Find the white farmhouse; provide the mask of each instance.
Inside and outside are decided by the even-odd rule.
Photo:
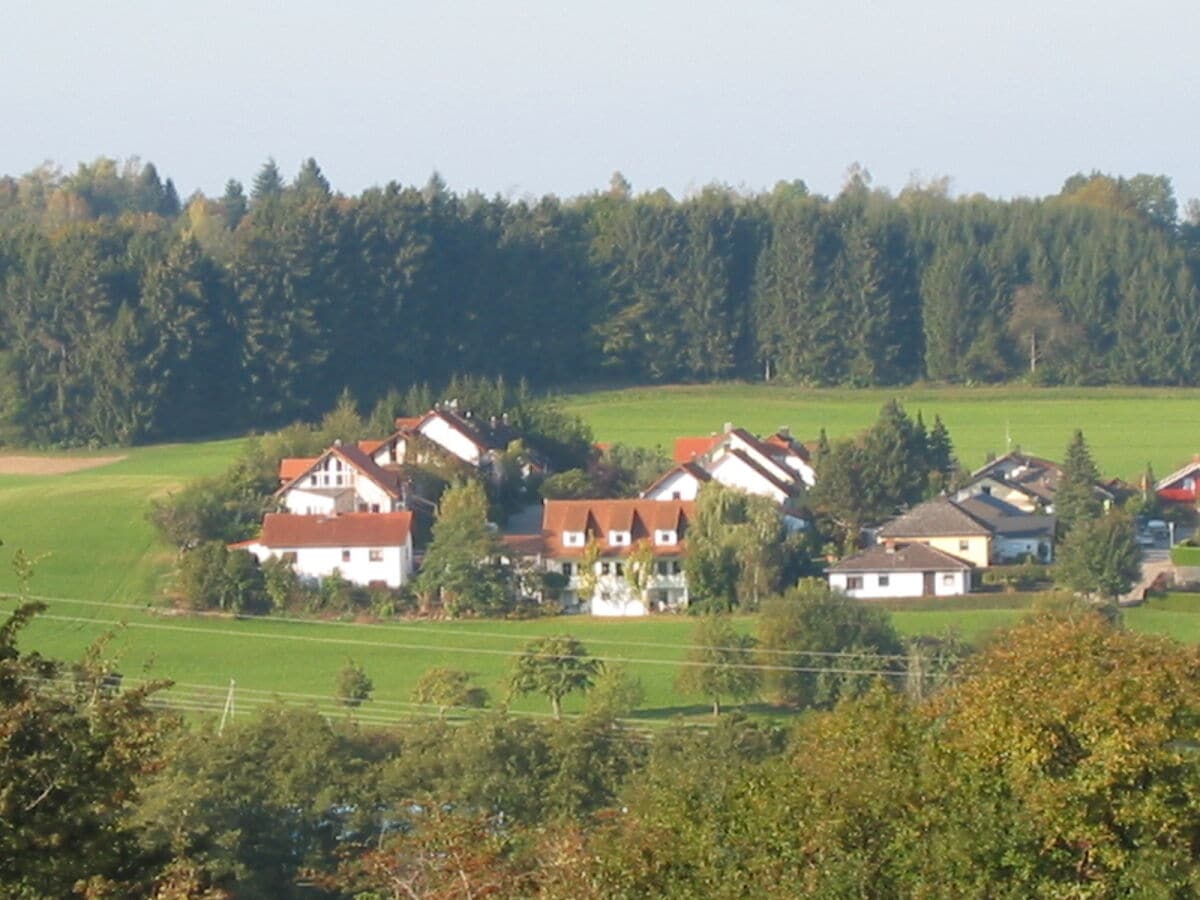
[[[305,466],[289,460],[291,467],[285,471],[294,476],[276,492],[276,500],[281,508],[292,514],[329,516],[353,512],[389,513],[405,508],[405,486],[398,472],[383,469],[359,447],[343,446],[339,442]],[[281,474],[286,468],[281,462]]]
[[[351,513],[333,516],[313,515],[269,514],[265,516],[260,537],[231,547],[250,551],[261,563],[272,557],[290,561],[298,575],[313,578],[324,578],[336,571],[349,582],[365,586],[377,585],[398,588],[411,578],[413,569],[412,514],[406,511],[382,513]]]
[[[588,611],[599,616],[641,616],[651,611],[678,609],[688,605],[688,593],[683,564],[686,552],[686,532],[695,507],[690,501],[611,500],[548,500],[544,504],[540,554],[547,570],[559,572],[569,579],[563,597],[564,608]],[[636,590],[630,579],[630,560],[645,549],[649,549],[650,566],[644,590]],[[590,575],[584,569],[590,558],[593,569]],[[584,596],[591,586],[591,597]]]
[[[705,438],[681,438],[676,441],[675,458],[677,465],[644,491],[642,497],[655,500],[694,500],[701,484],[711,480],[755,495],[768,497],[781,506],[786,506],[804,496],[806,489],[814,483],[814,474],[805,450],[783,431],[763,441],[743,429],[727,424],[723,433]]]
[[[858,599],[909,598],[928,596],[953,596],[966,594],[971,588],[971,564],[950,554],[922,543],[898,544],[889,541],[866,549],[831,566],[826,572],[831,587]]]

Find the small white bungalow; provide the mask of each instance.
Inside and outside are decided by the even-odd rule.
[[[261,562],[274,557],[290,561],[298,575],[314,578],[326,577],[336,571],[346,580],[363,586],[382,585],[393,588],[400,587],[411,578],[413,569],[412,514],[406,511],[382,513],[350,513],[336,516],[273,514],[265,515],[261,537],[231,546],[252,553]]]
[[[953,596],[966,594],[970,591],[972,566],[963,560],[928,545],[919,543],[899,544],[889,542],[870,547],[828,568],[827,575],[830,586],[858,599],[907,598],[927,596]]]

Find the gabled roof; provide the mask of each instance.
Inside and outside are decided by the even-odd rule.
[[[863,572],[928,572],[970,570],[972,565],[950,554],[924,544],[912,543],[889,547],[883,544],[875,545],[828,567],[827,571],[848,573]]]
[[[1177,487],[1177,483],[1190,476],[1195,477],[1200,481],[1200,459],[1193,460],[1169,475],[1157,481],[1154,487],[1156,491],[1170,490]]]
[[[390,513],[351,513],[334,516],[322,516],[270,513],[265,516],[261,536],[255,541],[250,542],[277,549],[316,547],[388,547],[406,545],[411,534],[412,512],[403,511]]]
[[[680,437],[675,439],[674,446],[673,460],[677,463],[684,463],[692,460],[707,453],[723,440],[724,434],[713,434],[705,437]]]
[[[423,430],[425,425],[434,419],[440,419],[472,443],[481,453],[491,450],[505,450],[511,441],[519,437],[517,432],[505,423],[499,421],[489,424],[447,408],[443,407],[429,411],[420,421],[415,430]]]
[[[682,539],[695,506],[693,501],[660,501],[640,499],[617,499],[613,500],[546,500],[543,508],[542,537],[546,554],[553,558],[568,558],[581,556],[585,547],[563,547],[562,536],[564,532],[586,532],[589,540],[597,545],[602,555],[628,555],[634,545],[643,540],[653,541],[655,530],[676,530],[679,543],[654,547],[658,555],[680,555],[683,551]],[[608,545],[609,533],[614,532],[630,532],[630,544]]]
[[[376,451],[386,443],[388,439],[365,439],[357,441],[357,447],[369,456],[373,455]]]
[[[286,458],[280,459],[279,470],[279,476],[281,483],[287,483],[307,473],[320,457]]]
[[[397,417],[394,421],[395,428],[398,432],[414,430],[419,425],[425,416],[417,416],[415,417]]]
[[[789,496],[794,496],[797,492],[795,482],[782,479],[775,473],[770,471],[741,448],[731,448],[726,455],[736,459],[780,491]],[[719,465],[719,461],[713,466]]]
[[[1013,464],[1014,468],[1023,467],[1036,470],[1051,471],[1061,474],[1061,466],[1055,462],[1018,451],[1011,451],[990,461],[972,473],[973,479],[982,475],[997,472],[1003,472],[1008,464]]]
[[[695,461],[687,461],[672,468],[641,492],[641,496],[645,497],[670,479],[681,474],[689,475],[701,483],[706,483],[712,480],[711,474]]]
[[[793,454],[807,462],[811,462],[811,454],[808,448],[802,443],[782,432],[776,432],[760,442],[772,449],[773,453],[783,452],[787,454]]]
[[[939,497],[917,505],[902,515],[884,524],[878,532],[881,537],[896,538],[920,538],[970,536],[991,536],[993,529],[964,510],[961,506],[945,497]]]
[[[990,527],[995,534],[1011,536],[1053,533],[1056,526],[1056,517],[1047,515],[1032,515],[991,495],[981,494],[961,500],[954,501],[957,506]]]
[[[394,499],[402,499],[403,493],[396,473],[383,469],[368,455],[359,448],[336,444],[314,459],[310,465],[280,488],[274,496],[279,496],[296,486],[330,456],[336,456],[352,467]]]

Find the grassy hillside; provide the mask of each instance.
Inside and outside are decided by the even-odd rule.
[[[0,539],[7,543],[0,551],[0,590],[13,590],[15,584],[8,561],[17,547],[40,560],[37,570],[37,590],[47,595],[96,599],[133,598],[141,600],[156,596],[159,580],[170,564],[171,552],[157,543],[155,535],[145,516],[150,498],[163,495],[195,477],[217,473],[229,464],[243,441],[231,440],[183,445],[165,445],[133,449],[119,462],[62,475],[0,475]]]
[[[897,396],[911,414],[921,411],[928,423],[939,413],[949,429],[960,460],[971,469],[983,464],[988,452],[1004,453],[1009,435],[1013,444],[1031,453],[1060,460],[1074,428],[1083,428],[1101,471],[1109,476],[1137,479],[1149,461],[1159,475],[1168,473],[1200,451],[1200,435],[1191,424],[1200,419],[1200,390],[1124,388],[907,388],[860,390],[821,390],[759,385],[732,384],[709,386],[681,386],[603,391],[564,397],[565,406],[591,423],[598,440],[670,448],[675,435],[708,435],[730,420],[755,432],[767,432],[786,424],[802,440],[815,439],[823,426],[831,437],[853,433],[870,425],[884,401]]]
[[[560,631],[575,633],[598,655],[624,659],[646,685],[646,717],[704,711],[701,698],[678,697],[672,686],[694,623],[685,618],[615,621],[580,618],[514,622],[398,624],[385,626],[171,617],[148,611],[172,562],[172,551],[157,544],[145,516],[149,499],[175,489],[192,477],[219,472],[236,455],[240,440],[132,449],[118,462],[61,475],[0,475],[0,592],[16,587],[8,563],[17,547],[40,559],[32,588],[39,595],[59,598],[25,636],[26,645],[53,656],[74,657],[100,633],[126,621],[113,644],[129,676],[148,670],[184,683],[200,705],[221,702],[229,679],[238,681],[241,708],[265,701],[275,692],[320,696],[332,694],[335,674],[350,656],[364,664],[378,686],[375,710],[411,711],[407,697],[418,675],[433,664],[468,668],[499,699],[510,658],[529,637]],[[1003,449],[1006,425],[1025,449],[1057,458],[1074,427],[1084,428],[1104,472],[1134,477],[1149,460],[1163,473],[1198,450],[1195,431],[1179,424],[1200,419],[1200,391],[965,389],[850,392],[729,385],[628,390],[569,396],[564,402],[591,423],[599,439],[668,446],[676,434],[706,434],[730,419],[759,432],[788,424],[799,437],[813,437],[823,424],[832,437],[866,427],[886,398],[898,395],[910,410],[943,415],[964,461],[978,465],[987,449]],[[974,639],[1023,615],[1022,610],[975,608],[895,612],[896,625],[905,633],[937,633],[951,627]],[[1200,599],[1178,597],[1127,613],[1130,627],[1200,642]],[[531,698],[516,702],[516,709],[540,712],[544,702]]]

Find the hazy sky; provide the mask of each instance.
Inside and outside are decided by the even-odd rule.
[[[454,190],[516,195],[577,194],[603,187],[618,169],[640,190],[665,187],[678,197],[713,180],[756,190],[799,177],[821,193],[836,193],[851,162],[864,164],[878,184],[898,191],[912,177],[951,176],[954,190],[1002,196],[1051,194],[1076,170],[1170,175],[1181,203],[1200,193],[1196,63],[1183,53],[1200,26],[1200,3],[899,0],[888,2],[507,2],[223,2],[8,0],[0,37],[0,82],[4,104],[0,173],[19,174],[49,159],[71,170],[80,160],[138,155],[174,178],[180,193],[219,193],[228,176],[249,182],[265,158],[274,156],[289,179],[305,156],[315,156],[336,188],[348,194],[389,180],[422,184],[436,168]]]

